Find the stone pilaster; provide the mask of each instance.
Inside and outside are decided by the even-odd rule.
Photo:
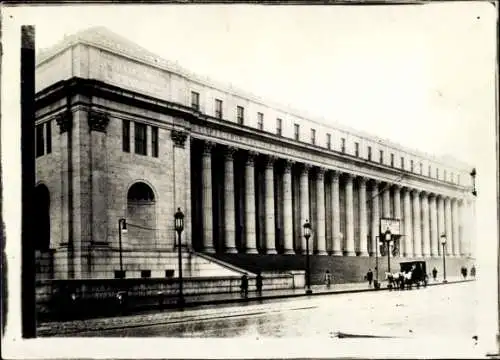
[[[301,225],[300,229],[302,233],[302,226],[306,221],[310,221],[309,202],[309,184],[308,177],[310,166],[305,163],[302,168],[302,171],[300,175],[300,197]],[[306,240],[301,232],[301,251],[304,255],[306,252]]]
[[[453,245],[453,255],[458,257],[459,255],[460,257],[460,251],[459,230],[459,219],[458,214],[457,199],[453,198],[451,201],[452,223]]]
[[[429,204],[428,193],[422,192],[421,200],[422,208],[422,240],[423,246],[422,250],[422,254],[425,258],[430,255],[430,226],[429,222],[430,218],[429,213]]]
[[[245,230],[246,248],[246,252],[250,254],[256,254],[257,252],[256,228],[255,199],[255,174],[254,159],[257,154],[253,152],[248,152],[245,167]]]
[[[367,220],[366,193],[366,179],[360,176],[359,181],[359,213],[360,235],[360,247],[359,256],[368,256],[368,230],[367,228],[368,224]]]
[[[413,248],[415,257],[422,257],[422,246],[421,223],[421,218],[420,195],[420,190],[413,190],[412,197],[413,195]]]
[[[439,251],[439,255],[442,256],[442,254],[441,235],[446,234],[445,212],[444,201],[444,200],[443,196],[439,196],[437,199],[438,224],[438,240],[439,244],[438,247]]]
[[[414,253],[413,248],[413,225],[411,207],[411,190],[405,187],[404,192],[404,223],[404,227],[405,237],[404,241],[405,245],[403,255],[406,257],[413,257]]]
[[[446,197],[444,201],[445,211],[445,218],[446,236],[447,240],[446,247],[446,256],[452,256],[453,252],[453,240],[452,221],[451,200],[449,197]]]
[[[325,213],[325,202],[324,179],[324,175],[325,169],[319,168],[317,172],[316,185],[316,194],[317,202],[316,200],[317,224],[317,228],[315,232],[317,237],[317,251],[319,255],[326,255],[326,236]]]
[[[203,201],[203,245],[206,252],[213,253],[215,252],[213,241],[213,219],[212,215],[213,211],[212,196],[212,162],[211,151],[214,145],[213,143],[205,141],[202,158],[202,170],[203,192],[202,203]]]
[[[331,191],[332,195],[332,231],[333,247],[332,251],[333,255],[338,256],[342,256],[342,248],[340,230],[340,210],[339,187],[339,173],[335,171],[332,175]]]
[[[372,216],[371,222],[372,230],[371,238],[372,242],[371,247],[371,251],[370,255],[373,256],[378,252],[378,243],[379,239],[378,238],[380,234],[380,219],[379,196],[379,187],[378,189],[379,184],[377,181],[373,180],[371,196]]]
[[[284,226],[284,254],[295,254],[293,244],[293,218],[292,195],[292,181],[291,168],[293,163],[287,160],[284,165],[283,180],[283,202],[284,214],[283,218]]]
[[[353,194],[353,179],[351,175],[347,173],[346,180],[345,188],[346,204],[346,243],[345,254],[348,256],[352,256],[356,255],[355,251],[354,230],[354,217]]]
[[[460,223],[459,239],[459,243],[460,255],[462,256],[467,256],[465,240],[467,238],[466,233],[466,220],[465,201],[462,197],[459,202],[459,208],[458,206]]]
[[[267,254],[276,254],[275,227],[274,190],[274,163],[276,159],[273,157],[268,156],[266,160],[265,179],[265,212],[266,216],[265,227],[265,236],[266,250]]]
[[[226,253],[237,253],[235,238],[235,212],[234,177],[234,162],[233,157],[236,149],[228,146],[225,150],[225,169],[224,176],[225,174],[224,183],[224,226],[225,248]]]
[[[383,195],[383,202],[382,206],[383,210],[383,217],[386,218],[392,218],[391,212],[390,195],[390,187],[387,183],[382,186],[384,186]]]
[[[439,241],[438,226],[437,203],[437,199],[435,194],[429,197],[430,215],[430,246],[431,244],[430,255],[433,257],[439,257]]]
[[[400,221],[400,231],[403,231],[401,227],[402,218],[401,213],[401,199],[400,188],[397,184],[393,186],[394,207],[394,218],[399,219]],[[400,242],[399,246],[400,250],[399,254],[402,254],[401,247],[405,246],[404,245],[404,240],[400,240]]]

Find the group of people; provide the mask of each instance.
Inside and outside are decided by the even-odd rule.
[[[242,275],[241,279],[241,283],[240,287],[241,291],[241,295],[245,297],[245,299],[248,295],[249,283],[248,275],[246,273]],[[263,283],[263,279],[261,273],[259,272],[258,271],[255,282],[256,290],[258,296],[261,296],[262,292]]]
[[[468,275],[468,270],[466,266],[462,266],[461,269],[461,275],[462,275],[464,279],[466,279]],[[475,278],[476,274],[476,269],[474,265],[473,265],[470,270],[470,276],[473,278]]]

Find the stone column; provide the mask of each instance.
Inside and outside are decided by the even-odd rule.
[[[346,252],[345,250],[347,256],[356,256],[355,250],[354,231],[354,217],[353,194],[353,179],[350,174],[346,174],[345,194],[346,198]]]
[[[421,230],[421,215],[419,190],[413,190],[413,195],[412,193],[413,199],[413,241],[414,257],[422,257],[422,248],[421,243],[422,245]]]
[[[429,212],[429,204],[428,193],[422,192],[421,200],[422,208],[422,241],[423,245],[422,252],[422,256],[426,257],[430,255],[430,232],[429,219],[430,221]]]
[[[300,177],[300,203],[301,219],[300,228],[302,233],[302,227],[306,220],[310,222],[309,203],[309,188],[308,175],[310,166],[304,163]],[[306,240],[301,232],[301,251],[304,255],[306,252]]]
[[[453,198],[451,202],[452,219],[452,223],[453,245],[453,255],[458,257],[460,254],[459,229],[459,225],[458,208],[457,199]]]
[[[284,165],[283,182],[283,190],[284,214],[283,218],[284,226],[284,254],[295,254],[293,244],[293,218],[292,195],[292,180],[291,169],[293,162],[287,160]]]
[[[431,243],[430,255],[433,257],[437,257],[440,255],[438,250],[439,246],[438,225],[438,221],[436,195],[432,194],[433,195],[429,198],[430,212],[430,245]]]
[[[445,211],[445,216],[446,238],[447,239],[446,246],[446,256],[452,256],[453,244],[452,220],[451,217],[451,202],[449,197],[446,197],[444,201]]]
[[[390,197],[390,187],[387,183],[382,186],[384,186],[383,197],[383,205],[382,203],[383,211],[383,217],[386,218],[392,218],[391,214]]]
[[[400,226],[401,224],[401,198],[400,189],[399,185],[395,185],[393,186],[394,206],[394,218],[399,219],[400,221]],[[400,242],[399,246],[400,252],[398,253],[402,255],[402,242],[405,241],[401,239],[399,240]],[[401,227],[399,231],[402,231]],[[402,232],[401,235],[403,235]]]
[[[440,195],[437,199],[438,224],[438,243],[439,255],[442,256],[442,254],[441,235],[446,234],[445,212],[444,204],[444,200],[443,196]]]
[[[213,148],[214,144],[210,142],[205,142],[202,157],[202,170],[203,192],[202,202],[203,214],[203,245],[206,252],[213,253],[215,252],[213,244],[213,220],[212,216],[213,212],[212,199],[212,168],[211,149]]]
[[[461,227],[460,225],[459,238],[459,244],[460,254],[461,256],[465,256],[467,255],[466,251],[466,247],[465,240],[467,238],[466,233],[466,223],[465,200],[462,198],[459,203],[459,216]]]
[[[409,257],[413,257],[414,253],[413,248],[413,229],[412,225],[413,225],[411,209],[411,190],[405,187],[404,192],[404,221],[405,241],[404,256]]]
[[[265,227],[265,232],[266,254],[276,254],[275,227],[275,220],[274,197],[274,167],[275,157],[268,156],[266,160],[265,179],[265,212],[266,216]]]
[[[225,249],[226,253],[237,253],[235,241],[235,212],[234,177],[234,163],[233,156],[236,150],[235,148],[227,147],[224,154],[225,156],[224,201],[224,219]]]
[[[317,224],[315,233],[317,237],[317,253],[320,255],[326,255],[326,236],[325,213],[325,202],[324,179],[324,175],[325,169],[319,168],[317,172],[316,184],[316,188]]]
[[[366,179],[360,176],[359,181],[359,212],[360,234],[360,249],[359,256],[368,256],[368,246],[367,242],[368,232],[367,226],[368,226],[367,218],[366,195]]]
[[[256,241],[256,227],[255,216],[256,218],[255,209],[255,177],[254,159],[257,154],[253,152],[248,152],[245,167],[245,230],[246,248],[246,252],[250,254],[257,254]]]
[[[339,173],[335,171],[332,174],[331,192],[332,194],[332,237],[333,241],[332,254],[335,256],[342,256],[342,248],[340,232],[340,211],[339,188]]]
[[[370,256],[375,256],[376,252],[378,252],[378,239],[380,231],[380,226],[379,222],[380,220],[379,197],[379,191],[378,187],[379,183],[374,180],[372,190],[371,196],[372,212],[372,231],[371,238],[372,236],[371,252]]]

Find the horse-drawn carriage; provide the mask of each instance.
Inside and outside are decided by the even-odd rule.
[[[386,276],[388,283],[389,288],[411,289],[414,284],[418,288],[421,286],[427,287],[428,279],[426,268],[426,264],[425,261],[406,261],[400,263],[400,271],[396,273],[387,273]]]

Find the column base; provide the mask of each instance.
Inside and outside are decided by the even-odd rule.
[[[258,254],[258,252],[256,248],[249,248],[251,249],[247,249],[245,253],[248,254]]]
[[[233,254],[238,253],[237,249],[232,247],[231,248],[227,248],[225,249],[225,253]]]
[[[292,249],[288,249],[286,250],[285,250],[284,254],[287,255],[295,255],[295,251]]]
[[[362,252],[358,254],[358,256],[363,257],[368,257],[369,256],[368,252]]]
[[[203,251],[207,253],[215,253],[215,249],[212,247],[208,247],[203,250]]]
[[[333,250],[332,255],[335,256],[343,256],[343,255],[342,251],[338,250]]]
[[[315,254],[318,255],[327,255],[327,254],[326,250],[322,250],[320,251],[319,251]]]
[[[356,253],[353,251],[347,251],[346,253],[345,251],[345,256],[356,256]]]
[[[266,254],[277,254],[277,253],[276,249],[268,249],[267,251],[266,249]]]

